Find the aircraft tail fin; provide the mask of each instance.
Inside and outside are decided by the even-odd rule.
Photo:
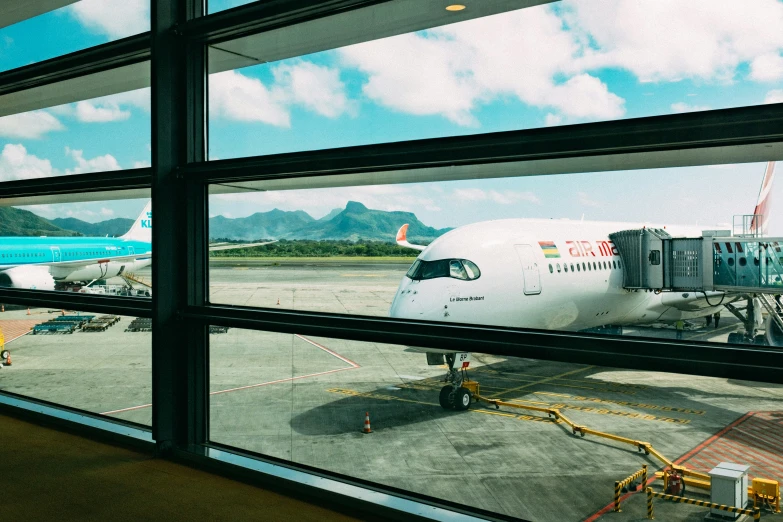
[[[152,228],[152,222],[151,199],[144,208],[142,212],[128,232],[121,237],[121,239],[141,241],[151,243],[152,238],[151,234]]]
[[[753,213],[754,217],[751,222],[751,232],[761,235],[766,235],[769,222],[769,216],[771,208],[771,191],[774,179],[775,162],[770,160],[767,165],[758,198],[756,206]]]
[[[405,224],[401,226],[397,233],[396,239],[396,243],[400,246],[422,251],[427,247],[420,245],[416,245],[412,244],[407,241],[407,231],[410,224]]]

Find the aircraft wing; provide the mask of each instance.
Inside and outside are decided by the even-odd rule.
[[[398,231],[396,238],[396,243],[401,246],[417,250],[422,252],[426,247],[426,246],[410,244],[407,240],[407,231],[410,224],[403,224]]]
[[[245,243],[241,244],[225,243],[217,243],[209,245],[209,251],[219,251],[246,248],[271,244],[277,242],[277,240],[272,241],[257,243]]]

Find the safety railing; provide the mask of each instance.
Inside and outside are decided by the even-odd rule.
[[[647,518],[651,520],[654,519],[654,515],[653,498],[655,497],[674,502],[683,503],[716,509],[728,512],[753,516],[753,521],[759,521],[761,516],[759,508],[747,509],[730,506],[694,499],[657,492],[653,491],[649,486],[646,490],[647,494]]]
[[[621,493],[623,489],[637,479],[641,477],[641,483],[643,487],[647,487],[647,479],[648,475],[646,464],[638,471],[621,481],[615,481],[614,498],[614,512],[621,512]]]

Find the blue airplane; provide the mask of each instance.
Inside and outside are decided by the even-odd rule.
[[[152,247],[151,243],[152,217],[150,200],[127,234],[117,238],[101,237],[0,237],[0,287],[29,289],[54,290],[63,283],[76,282],[86,282],[118,276],[146,267],[151,263]]]
[[[0,237],[0,287],[47,290],[63,289],[68,283],[83,283],[88,285],[97,280],[123,276],[151,265],[152,251],[152,220],[151,201],[149,201],[128,232],[118,238],[100,237]],[[209,251],[238,249],[269,244],[276,241],[258,243],[222,243],[210,245]]]

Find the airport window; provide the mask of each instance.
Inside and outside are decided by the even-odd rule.
[[[118,199],[106,201],[84,201],[81,196],[73,196],[70,202],[42,205],[19,205],[12,207],[0,207],[0,216],[7,233],[12,232],[14,236],[7,236],[0,230],[0,255],[15,259],[0,270],[0,288],[73,291],[85,294],[149,297],[151,293],[151,199]],[[134,256],[100,263],[96,262],[111,256],[114,248],[118,250],[128,245],[134,246]],[[46,251],[37,253],[21,250],[32,242]],[[90,249],[69,251],[77,242]],[[92,249],[97,242],[103,250]]]
[[[0,71],[17,68],[112,41],[149,31],[149,2],[121,0],[102,0],[98,3],[93,0],[48,2],[38,2],[31,0],[24,7],[12,9],[3,13],[3,25],[0,29],[0,41],[4,42],[3,52],[0,56]],[[47,4],[65,6],[47,12]]]
[[[5,338],[4,350],[11,352],[12,366],[0,373],[0,390],[36,399],[65,405],[77,409],[145,426],[151,426],[151,324],[149,319],[108,314],[46,308],[5,305],[0,322],[0,330]]]
[[[90,99],[83,99],[84,86],[61,82],[56,89],[40,94],[45,103],[36,98],[20,97],[18,103],[0,100],[0,157],[0,182],[142,168],[150,168],[150,90],[146,89],[117,93]],[[133,65],[136,74],[144,76],[149,74],[149,64]],[[14,113],[19,107],[24,107],[26,112]],[[17,92],[6,96],[15,97]],[[103,81],[96,77],[95,83]]]
[[[0,178],[0,327],[14,364],[0,372],[0,402],[16,395],[54,403],[125,426],[156,426],[157,444],[203,459],[204,450],[281,459],[298,473],[369,482],[373,490],[427,503],[454,502],[464,511],[534,520],[591,520],[609,516],[614,483],[646,463],[653,478],[666,464],[638,447],[579,428],[644,440],[700,477],[727,457],[750,466],[750,477],[780,480],[779,393],[769,384],[779,377],[783,339],[772,297],[779,289],[783,262],[754,236],[780,236],[779,221],[769,221],[757,188],[768,186],[779,144],[783,2],[766,0],[755,5],[668,6],[642,0],[632,10],[578,2],[484,2],[454,11],[432,2],[303,2],[193,1],[85,1],[0,30]],[[761,208],[752,230],[730,231],[746,242],[715,255],[714,290],[690,290],[705,264],[678,265],[664,275],[681,279],[669,289],[649,288],[616,233],[656,222],[677,238],[701,238],[704,223],[729,223]],[[655,507],[660,520],[701,519],[706,507],[662,502]],[[562,271],[621,270],[618,277],[545,279],[563,264]],[[645,517],[644,495],[629,495],[617,520]],[[165,218],[151,231],[150,186]],[[35,65],[54,55],[108,42],[101,48]],[[157,288],[151,270],[153,232],[157,251]],[[709,493],[688,485],[688,496],[709,501]],[[573,449],[589,474],[575,475]],[[202,4],[209,18],[188,21]],[[568,452],[551,442],[568,437]]]
[[[773,15],[758,9],[742,15],[743,21],[727,29],[716,21],[737,18],[730,3],[692,11],[710,19],[709,30],[695,32],[684,26],[682,11],[651,0],[638,1],[636,9],[617,13],[607,8],[586,7],[589,3],[572,0],[510,10],[500,3],[483,7],[495,15],[471,19],[470,7],[449,17],[434,16],[424,4],[406,8],[406,20],[424,19],[413,33],[389,33],[399,16],[392,7],[361,10],[342,16],[350,30],[328,33],[318,21],[227,41],[208,49],[214,74],[209,77],[209,157],[221,159],[498,131],[504,131],[725,108],[775,101],[779,89],[769,88],[774,69],[769,57],[778,55],[777,40],[771,37],[752,47],[742,35],[780,16],[777,4]],[[705,50],[703,58],[684,61],[679,58],[690,52],[693,44]],[[294,56],[280,45],[294,38],[291,34],[301,35]],[[636,28],[645,38],[631,38],[613,25]],[[664,34],[689,34],[689,43],[664,40]],[[377,117],[388,124],[369,133],[363,129]],[[440,68],[431,68],[430,58],[439,55]],[[373,38],[373,30],[383,31],[385,38]],[[706,59],[725,52],[725,60]],[[329,34],[329,38],[314,38],[314,34]],[[535,33],[535,45],[526,39]],[[646,15],[655,9],[659,16]]]

